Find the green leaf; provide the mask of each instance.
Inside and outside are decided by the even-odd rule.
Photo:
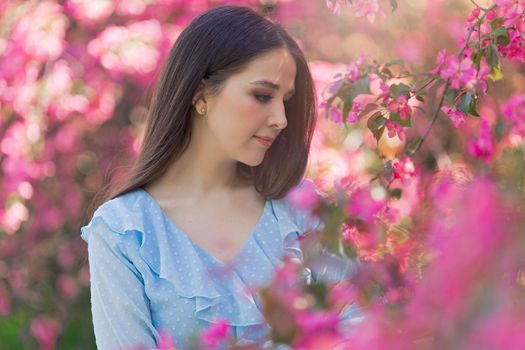
[[[402,194],[402,189],[398,188],[397,188],[390,190],[390,196],[391,198],[400,199]]]
[[[392,8],[392,12],[394,12],[397,8],[398,7],[397,0],[390,0],[390,4]]]
[[[400,59],[396,59],[398,60],[393,60],[386,63],[385,66],[385,67],[394,66],[404,66],[404,60]]]
[[[469,114],[476,117],[480,117],[479,113],[477,111],[477,106],[476,108],[477,102],[477,95],[474,95],[474,96],[469,106],[468,113]]]
[[[458,92],[457,90],[452,88],[448,88],[445,93],[445,101],[450,105],[454,105],[454,102]]]
[[[491,44],[486,50],[485,56],[490,67],[494,67],[498,65],[499,63],[499,54],[497,49],[497,45]]]
[[[392,96],[394,99],[402,95],[406,95],[407,96],[410,91],[410,87],[408,85],[401,83],[397,84],[392,84],[390,87],[390,92]]]
[[[492,29],[494,29],[498,28],[502,26],[504,22],[504,18],[502,17],[498,17],[490,21],[490,25]]]
[[[502,45],[507,45],[510,41],[510,39],[506,28],[502,27],[498,27],[492,31],[492,34],[496,43]]]
[[[503,138],[504,133],[506,128],[505,124],[502,122],[496,122],[493,128],[494,129],[494,133],[498,142],[500,142]]]
[[[415,96],[417,100],[422,101],[420,102],[425,102],[424,97],[420,94]]]
[[[388,76],[388,78],[391,78],[392,77],[392,73],[389,69],[385,67],[385,68],[382,69],[381,72],[382,73]]]
[[[476,106],[477,96],[471,93],[472,92],[468,92],[464,94],[462,99],[458,105],[457,108],[467,114],[469,114],[473,116],[479,117],[479,115],[476,109]]]
[[[472,59],[476,66],[479,68],[481,60],[481,59],[483,56],[483,51],[481,50],[476,52]]]
[[[491,68],[491,73],[490,71],[489,77],[492,81],[496,81],[502,79],[504,76],[502,71],[501,66],[498,61],[498,63],[497,66]]]
[[[347,121],[348,116],[350,112],[352,105],[352,103],[349,103],[345,102],[343,106],[342,113],[343,124],[344,123],[348,122]]]
[[[382,116],[380,111],[379,111],[375,113],[367,120],[367,126],[369,129],[373,134],[376,140],[379,141],[383,133],[384,132],[386,119]]]
[[[473,93],[468,92],[464,94],[460,102],[457,106],[458,109],[467,114],[473,97],[472,94]]]
[[[408,115],[408,118],[405,120],[401,119],[400,115],[401,114],[397,112],[395,113],[391,113],[389,119],[404,127],[411,127],[411,115]]]
[[[405,154],[409,155],[407,156],[412,156],[416,151],[417,148],[419,144],[422,140],[422,137],[418,136],[416,136],[408,141],[405,146]]]
[[[378,108],[378,105],[374,103],[369,103],[364,107],[359,115],[361,117],[365,116],[374,110]]]
[[[415,108],[419,110],[423,115],[427,113],[427,111],[423,108],[419,106],[414,106],[411,108]]]

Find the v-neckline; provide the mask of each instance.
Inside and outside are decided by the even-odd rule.
[[[207,251],[194,242],[186,232],[177,226],[165,212],[158,202],[151,194],[141,187],[137,188],[146,195],[153,204],[160,212],[164,220],[166,220],[174,231],[178,232],[187,240],[192,244],[194,248],[202,252],[206,256],[210,258],[220,265],[225,266],[233,266],[247,247],[261,223],[266,213],[271,200],[266,198],[263,210],[258,220],[243,244],[242,244],[240,249],[234,254],[233,258],[228,261],[224,261],[212,254]]]

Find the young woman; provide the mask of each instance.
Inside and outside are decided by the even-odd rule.
[[[315,92],[305,57],[296,43],[282,27],[245,7],[222,6],[210,10],[195,18],[180,35],[171,50],[150,108],[141,149],[128,179],[96,205],[97,209],[88,225],[82,227],[82,237],[88,244],[93,322],[98,349],[106,350],[141,345],[150,348],[157,347],[162,330],[174,339],[179,349],[186,349],[199,332],[222,319],[228,322],[231,333],[240,344],[262,340],[269,329],[264,321],[258,296],[249,291],[268,282],[287,252],[301,257],[296,236],[317,226],[319,221],[294,208],[285,198],[290,189],[301,184],[307,163],[310,144],[316,121]]]

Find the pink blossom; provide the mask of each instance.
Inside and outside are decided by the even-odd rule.
[[[391,101],[387,106],[387,110],[392,113],[400,112],[400,118],[403,120],[407,120],[410,115],[411,115],[412,111],[411,107],[408,104],[407,97],[403,95],[399,95],[396,99]]]
[[[342,114],[338,107],[332,106],[330,108],[330,112],[331,120],[336,123],[342,126],[343,122]]]
[[[158,21],[154,19],[131,23],[126,26],[111,26],[107,28],[96,38],[91,41],[88,45],[88,52],[94,57],[100,60],[102,66],[108,70],[116,73],[137,74],[143,74],[152,73],[156,68],[161,57],[161,48],[165,40],[161,25]]]
[[[440,73],[442,68],[445,64],[448,56],[447,57],[446,49],[443,49],[439,51],[436,59],[437,65],[437,66],[430,72],[434,74],[438,74]]]
[[[399,160],[399,159],[394,160],[392,165],[393,167],[393,175],[395,179],[400,179],[404,186],[410,183],[411,179],[419,173],[418,168],[416,168],[410,157],[406,157]]]
[[[368,232],[360,232],[356,226],[354,225],[343,224],[341,232],[341,240],[345,243],[356,248],[358,254],[360,258],[367,259],[371,259],[377,246],[378,241],[374,235]]]
[[[345,2],[345,0],[326,0],[326,5],[327,7],[332,13],[336,14],[340,14],[341,12],[341,7]]]
[[[358,80],[360,78],[361,74],[361,67],[363,66],[365,59],[364,53],[360,53],[355,61],[350,63],[346,66],[346,70],[345,77],[348,82],[354,82]]]
[[[380,83],[380,87],[379,87],[381,91],[380,97],[385,101],[390,97],[390,86],[384,82],[382,80]]]
[[[385,204],[385,198],[375,198],[372,194],[370,188],[361,187],[357,189],[351,194],[346,206],[346,211],[349,215],[361,217],[360,218],[365,221],[368,222],[374,219],[377,214],[384,208]]]
[[[313,310],[301,310],[294,313],[294,317],[300,333],[294,340],[292,347],[295,349],[313,350],[320,349],[332,349],[342,340],[338,330],[340,322],[340,318],[337,311]]]
[[[342,340],[340,335],[330,332],[319,332],[317,333],[312,333],[299,338],[293,343],[292,348],[295,349],[307,350],[332,349],[336,349],[340,348]]]
[[[455,128],[459,128],[460,125],[465,122],[466,115],[461,111],[447,106],[441,106],[441,111],[447,115],[451,120]]]
[[[317,191],[315,184],[308,180],[304,180],[297,186],[296,186],[290,190],[286,198],[296,207],[302,210],[313,211],[321,198],[320,195]]]
[[[525,32],[525,28],[520,31],[513,29],[508,29],[508,34],[510,40],[508,44],[504,46],[502,45],[498,45],[498,51],[505,57],[509,59],[515,59],[521,62],[525,62],[525,38],[524,40]],[[525,23],[523,20],[522,23]]]
[[[72,276],[62,275],[57,278],[56,285],[57,289],[61,297],[67,300],[74,300],[79,292],[79,287],[77,282]]]
[[[362,109],[361,103],[358,101],[354,101],[348,120],[349,123],[354,123],[358,121],[359,119],[359,114],[361,113]]]
[[[479,17],[480,13],[480,9],[479,7],[476,7],[472,10],[471,14],[467,17],[467,22],[469,23],[473,21]]]
[[[336,312],[328,311],[328,312],[313,310],[314,311],[307,310],[309,311],[299,311],[295,313],[295,319],[296,323],[304,334],[326,331],[336,332],[339,322],[339,317]]]
[[[501,109],[504,118],[511,123],[511,132],[524,138],[525,138],[525,93],[523,94],[518,94],[514,95],[502,104]]]
[[[72,245],[68,244],[63,244],[58,248],[57,261],[59,265],[61,268],[66,270],[72,268],[76,262],[77,258],[76,252],[74,250]]]
[[[99,23],[109,17],[115,9],[115,5],[119,1],[107,0],[68,0],[66,4],[67,12],[81,23],[85,25],[90,25]]]
[[[476,82],[477,72],[475,68],[471,58],[465,57],[460,62],[456,56],[447,56],[445,63],[440,72],[441,77],[444,79],[449,79],[451,86],[455,89],[459,89],[462,85],[471,90]]]
[[[475,84],[475,90],[481,92],[486,93],[488,88],[488,84],[487,79],[489,77],[491,70],[491,68],[486,64],[484,60],[480,63],[480,68],[477,74],[476,80],[474,86]]]
[[[480,158],[484,159],[486,161],[490,160],[492,156],[494,151],[494,147],[491,133],[490,126],[486,119],[481,119],[480,126],[479,137],[475,140],[469,140],[468,147],[469,153],[474,156]]]
[[[384,15],[384,14],[379,5],[379,0],[353,0],[351,3],[351,7],[355,12],[356,17],[366,17],[370,22],[374,22],[377,15]]]
[[[29,217],[29,212],[26,206],[20,202],[16,201],[10,205],[4,213],[3,217],[0,217],[0,228],[8,234],[13,234],[18,231],[22,223],[26,221]]]
[[[60,323],[55,318],[45,315],[41,315],[32,320],[30,326],[30,331],[32,335],[36,338],[42,350],[50,350],[55,349],[56,342],[58,337],[62,330]]]
[[[160,339],[157,350],[173,350],[177,349],[176,343],[168,331],[166,330],[160,329],[162,330],[159,330]]]
[[[225,320],[220,320],[216,323],[212,324],[209,328],[204,331],[200,333],[200,341],[206,348],[213,349],[217,348],[220,342],[227,339],[229,328],[229,323]]]
[[[386,120],[385,122],[385,126],[388,131],[388,137],[393,138],[397,136],[401,140],[405,139],[404,138],[404,130],[402,126],[390,120]]]
[[[11,39],[23,48],[24,52],[28,55],[43,61],[56,59],[63,51],[65,47],[65,34],[68,24],[67,17],[62,13],[63,7],[52,1],[42,1],[29,11],[27,15],[22,17],[15,27],[12,34]]]

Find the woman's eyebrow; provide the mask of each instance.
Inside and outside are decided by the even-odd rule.
[[[278,90],[280,86],[270,81],[266,80],[257,80],[259,81],[254,81],[250,83],[256,85],[262,85],[271,88],[275,90]],[[293,89],[289,91],[288,90],[288,94],[293,95],[295,92],[295,90]]]

